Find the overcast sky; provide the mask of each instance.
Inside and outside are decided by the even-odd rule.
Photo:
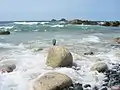
[[[59,19],[62,18],[72,19],[77,18],[83,19],[96,20],[120,20],[120,0],[0,0],[0,18],[1,22],[3,20],[49,20],[53,18]]]

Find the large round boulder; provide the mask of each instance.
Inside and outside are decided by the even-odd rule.
[[[49,49],[47,58],[46,65],[52,67],[52,68],[61,67],[68,67],[72,66],[73,62],[73,59],[72,54],[67,50],[69,49],[67,49],[63,46],[54,46]]]
[[[33,86],[34,90],[61,90],[68,87],[72,85],[72,80],[66,75],[60,73],[54,72],[50,72],[43,75],[43,76],[34,81]]]
[[[108,68],[107,64],[103,62],[96,62],[91,68],[92,71],[96,71],[95,70],[99,72],[105,72]]]

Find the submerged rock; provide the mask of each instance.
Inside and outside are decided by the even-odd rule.
[[[9,35],[10,33],[10,31],[0,31],[0,35]]]
[[[84,53],[84,55],[94,55],[94,52],[86,52],[88,53]]]
[[[61,90],[68,87],[72,85],[72,80],[66,75],[60,73],[54,72],[51,72],[47,73],[35,81],[33,86],[34,90]]]
[[[16,67],[16,65],[12,64],[14,65],[8,65],[2,66],[1,65],[0,70],[2,73],[7,72],[9,73],[13,71]]]
[[[46,65],[54,68],[59,67],[71,67],[73,63],[73,59],[72,54],[68,51],[69,50],[62,46],[54,46],[50,48],[48,52],[47,60]]]
[[[94,64],[91,68],[92,71],[97,70],[99,72],[105,72],[108,68],[107,64],[103,62],[98,62]]]

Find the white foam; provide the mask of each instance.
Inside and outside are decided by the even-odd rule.
[[[100,42],[100,41],[99,37],[95,36],[89,36],[87,37],[86,37],[82,39],[84,43],[85,42],[92,42],[96,43]]]
[[[11,29],[15,26],[1,26],[0,29]]]
[[[40,22],[40,24],[45,25],[43,24],[48,24],[50,22]]]
[[[39,23],[37,22],[14,22],[14,24],[18,24],[25,25],[34,25]]]
[[[55,25],[50,26],[52,27],[64,27],[64,25],[60,25],[59,24]]]
[[[22,43],[18,45],[18,46],[7,43],[0,43],[0,47],[5,48],[24,48],[23,44]]]

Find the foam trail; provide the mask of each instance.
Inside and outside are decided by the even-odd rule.
[[[34,25],[39,23],[37,22],[14,22],[14,24],[18,24],[25,25]]]

